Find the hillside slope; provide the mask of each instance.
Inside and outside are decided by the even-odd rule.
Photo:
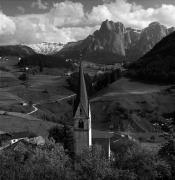
[[[162,40],[149,52],[137,61],[133,63],[129,66],[129,75],[132,77],[138,78],[142,80],[144,80],[156,82],[175,83],[175,50],[174,52],[175,46],[175,32],[173,32]]]
[[[113,129],[122,131],[139,132],[150,132],[155,131],[155,127],[152,125],[156,122],[167,122],[163,116],[164,113],[170,113],[174,112],[175,104],[175,91],[166,91],[170,86],[149,85],[151,84],[142,83],[124,78],[122,78],[100,91],[95,98],[92,99],[91,102],[92,115],[93,119],[92,123],[95,128],[108,129],[112,127]]]
[[[21,45],[11,45],[7,46],[0,46],[0,56],[15,56],[24,57],[35,54],[34,50],[31,48],[27,46]]]
[[[53,68],[51,67],[64,68],[72,68],[72,64],[70,62],[66,62],[64,58],[58,56],[48,55],[39,54],[35,54],[27,57],[22,58],[20,62],[19,63],[20,66],[24,66],[29,65],[46,67]]]

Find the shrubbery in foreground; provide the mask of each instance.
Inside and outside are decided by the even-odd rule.
[[[41,147],[19,148],[15,150],[10,150],[1,152],[0,157],[0,180],[60,180],[58,179],[65,180],[132,180],[136,179],[140,180],[147,180],[172,179],[171,174],[171,170],[169,165],[166,161],[161,159],[156,155],[150,152],[145,151],[137,144],[129,141],[121,143],[117,147],[117,144],[114,148],[114,152],[111,162],[106,158],[102,149],[98,146],[94,146],[91,150],[87,150],[79,157],[75,157],[72,159],[66,154],[62,146],[49,141],[45,146]]]

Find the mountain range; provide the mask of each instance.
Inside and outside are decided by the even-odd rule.
[[[62,56],[66,58],[73,58],[78,59],[81,53],[85,59],[98,63],[103,63],[107,64],[120,62],[123,61],[133,61],[138,59],[154,47],[154,45],[160,41],[164,37],[172,33],[175,29],[174,27],[168,28],[161,24],[157,22],[150,23],[148,27],[141,30],[131,28],[127,28],[120,22],[114,23],[116,22],[106,20],[102,24],[99,30],[95,31],[94,33],[83,40],[76,42],[71,42],[65,45],[57,54]]]
[[[96,63],[107,64],[111,64],[125,61],[130,62],[135,61],[144,55],[152,49],[161,39],[175,31],[175,27],[168,28],[161,24],[157,22],[153,22],[147,27],[141,30],[127,27],[127,28],[120,22],[114,23],[116,22],[105,20],[101,25],[100,29],[95,31],[93,34],[82,40],[75,42],[70,42],[65,45],[58,43],[51,43],[45,42],[37,44],[28,45],[0,46],[0,56],[6,56],[10,55],[23,57],[32,56],[36,54],[43,54],[50,57],[51,56],[56,59],[79,59],[81,53],[84,60],[91,61]]]

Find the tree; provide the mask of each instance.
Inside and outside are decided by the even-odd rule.
[[[133,173],[137,176],[137,179],[149,180],[150,179],[154,180],[159,179],[171,179],[171,176],[170,167],[166,161],[160,158],[154,153],[150,151],[144,149],[139,145],[141,144],[128,140],[122,140],[115,144],[113,148],[114,154],[114,160],[115,158],[114,164],[118,169],[127,170]]]
[[[26,73],[24,73],[19,76],[19,80],[24,81],[28,80],[28,77]]]
[[[39,61],[39,68],[40,72],[43,72],[43,63],[41,59]]]
[[[53,180],[58,179],[69,180],[74,179],[74,175],[70,158],[65,154],[64,149],[60,144],[56,144],[53,142],[48,141],[45,146],[28,147],[26,151],[16,150],[18,149],[4,151],[0,155],[0,179],[3,180],[34,180],[32,179],[38,180],[42,179],[43,180],[48,180],[52,179]]]
[[[104,179],[108,176],[112,175],[112,169],[110,165],[110,161],[106,158],[103,151],[100,147],[101,146],[93,146],[92,149],[88,149],[83,152],[80,156],[79,159],[77,159],[75,167],[75,170],[78,177],[78,179],[91,180],[97,180]]]
[[[71,74],[71,75],[67,80],[68,83],[71,90],[73,90],[76,94],[79,90],[79,79],[78,81],[79,77],[79,73],[78,72]],[[89,75],[87,74],[84,75],[85,79],[86,85],[88,96],[91,96],[93,93],[92,81]]]
[[[173,138],[171,138],[159,151],[159,156],[168,162],[171,167],[172,175],[173,178],[175,175],[175,139]]]
[[[150,138],[151,141],[155,141],[155,136],[153,134]]]
[[[56,126],[50,129],[49,132],[49,138],[53,138],[54,139],[56,143],[60,143],[63,144],[65,150],[67,150],[68,154],[72,156],[73,156],[73,133],[70,127],[66,125],[61,126],[63,127]]]

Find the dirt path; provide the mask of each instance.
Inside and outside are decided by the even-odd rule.
[[[31,106],[35,109],[34,110],[26,114],[30,115],[38,111],[38,107],[37,109],[36,104],[34,104]]]
[[[29,115],[29,114],[20,113],[18,112],[14,112],[0,111],[0,115],[5,115],[17,117],[22,118],[33,121],[41,120],[39,119],[34,117]]]
[[[68,96],[52,101],[55,102],[59,102],[63,100],[68,99],[72,97],[76,96],[76,94],[73,94]],[[33,104],[32,106],[34,109],[34,110],[26,114],[30,115],[38,111],[40,109],[37,108],[37,104]],[[40,104],[42,103],[37,103]]]

